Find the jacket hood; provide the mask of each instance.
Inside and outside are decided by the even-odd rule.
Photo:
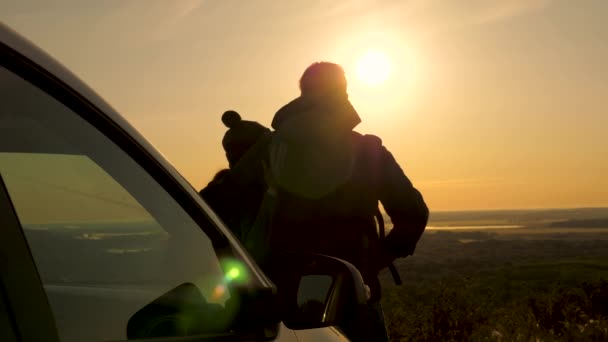
[[[334,98],[312,99],[301,97],[292,101],[280,109],[275,116],[272,125],[276,130],[273,136],[270,151],[270,167],[273,178],[280,187],[294,194],[307,198],[320,198],[335,190],[349,179],[352,173],[353,159],[352,129],[361,121],[356,111],[347,98]]]
[[[352,130],[361,122],[360,116],[346,96],[339,96],[332,95],[323,97],[299,97],[293,100],[278,110],[274,117],[271,125],[276,131],[286,122],[293,118],[301,116],[306,116],[301,120],[308,120],[313,122],[326,123],[330,123],[337,128]]]

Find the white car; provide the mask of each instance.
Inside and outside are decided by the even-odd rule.
[[[337,326],[365,302],[364,285],[359,274],[350,264],[327,256],[290,254],[276,262],[284,268],[285,279],[277,281],[278,288],[266,277],[224,225],[187,182],[145,139],[105,102],[65,68],[5,26],[0,25],[0,341],[119,341],[131,339],[150,341],[345,341],[345,337]]]

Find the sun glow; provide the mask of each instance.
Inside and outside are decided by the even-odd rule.
[[[332,50],[328,50],[327,60],[335,61],[344,67],[348,83],[348,92],[349,98],[363,117],[362,128],[374,130],[388,126],[397,127],[413,116],[397,114],[405,112],[412,113],[416,111],[422,97],[427,92],[425,79],[427,75],[427,66],[426,59],[419,47],[405,35],[387,31],[363,30],[359,32],[350,32],[343,37],[342,43],[334,46]]]
[[[360,81],[366,85],[371,86],[377,86],[383,84],[391,77],[392,69],[392,65],[390,60],[384,52],[377,50],[369,50],[360,57],[357,63],[356,72],[357,70],[357,76]]]

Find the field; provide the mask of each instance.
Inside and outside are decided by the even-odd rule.
[[[382,272],[383,302],[390,336],[392,341],[464,341],[468,340],[505,341],[585,341],[608,340],[608,208],[592,209],[434,213],[414,256],[395,262],[405,284],[395,287],[389,272]]]

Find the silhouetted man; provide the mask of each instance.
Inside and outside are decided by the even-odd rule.
[[[268,191],[258,219],[251,241],[263,242],[252,245],[253,254],[263,266],[266,260],[277,261],[272,255],[284,251],[300,251],[331,255],[348,261],[357,267],[371,290],[370,304],[377,314],[373,341],[387,340],[380,302],[381,293],[378,272],[397,258],[411,256],[428,220],[428,209],[423,199],[378,137],[370,135],[362,135],[352,130],[362,121],[348,98],[346,78],[343,69],[337,64],[322,62],[310,65],[300,79],[301,96],[284,106],[275,114],[272,124],[275,132],[261,140],[233,167],[232,176],[239,184],[266,184]],[[394,227],[383,241],[379,240],[374,217],[380,200]],[[269,245],[270,255],[255,253],[255,249],[262,251]]]

